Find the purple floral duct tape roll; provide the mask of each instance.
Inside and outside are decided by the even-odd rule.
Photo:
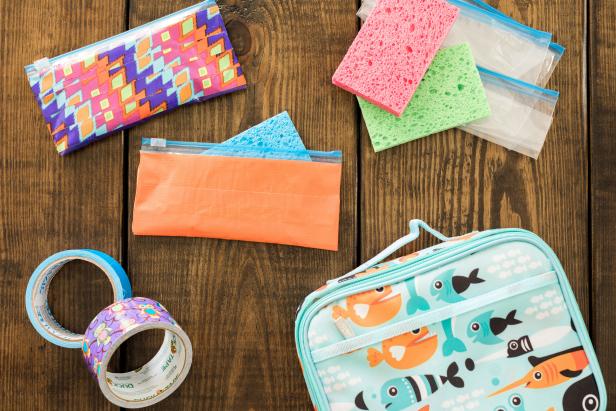
[[[156,403],[167,397],[179,387],[187,375],[192,364],[192,346],[189,338],[161,304],[148,298],[136,297],[117,302],[102,310],[89,325],[84,335],[82,351],[88,370],[96,380],[106,398],[115,405],[127,408],[142,408]],[[107,370],[109,361],[120,345],[130,337],[149,329],[160,329],[165,330],[164,340],[157,354],[145,365],[133,371],[122,373],[112,373]]]

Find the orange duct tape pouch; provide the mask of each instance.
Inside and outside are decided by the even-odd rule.
[[[296,152],[261,147],[239,146],[204,143],[193,143],[143,138],[140,156],[132,228],[135,235],[204,237],[284,244],[337,251],[340,201],[341,152],[319,152],[303,150],[309,156],[299,156]]]

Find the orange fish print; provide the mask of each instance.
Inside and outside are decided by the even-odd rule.
[[[384,323],[390,320],[400,311],[402,300],[400,293],[391,295],[393,291],[391,286],[387,286],[350,296],[346,300],[346,308],[337,305],[333,307],[333,317],[335,320],[339,318],[348,318],[356,324],[363,327],[373,327]]]
[[[392,367],[398,369],[409,369],[417,366],[429,360],[435,353],[438,347],[438,339],[437,335],[429,335],[429,331],[427,327],[426,327],[388,339],[382,342],[382,352],[372,348],[368,348],[368,360],[371,367],[374,367],[384,361]]]
[[[529,357],[529,362],[533,367],[530,372],[520,379],[491,394],[490,397],[500,394],[519,386],[524,386],[527,388],[538,389],[556,386],[580,375],[589,363],[588,359],[582,347],[576,347],[571,349],[542,358],[538,358],[533,356]]]

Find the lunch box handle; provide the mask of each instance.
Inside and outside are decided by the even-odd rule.
[[[414,219],[409,222],[410,232],[409,234],[399,239],[393,243],[371,259],[366,262],[355,269],[332,281],[339,281],[356,274],[365,271],[383,260],[401,248],[416,240],[419,237],[421,228],[441,241],[447,241],[451,239],[431,227],[423,221],[418,219]]]

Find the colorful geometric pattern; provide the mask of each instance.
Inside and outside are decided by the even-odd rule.
[[[245,88],[246,81],[229,39],[219,8],[213,0],[209,0],[106,40],[50,60],[44,59],[25,68],[30,85],[40,106],[59,153],[63,155],[104,137],[109,134],[140,122],[152,116],[185,104],[194,103]]]

